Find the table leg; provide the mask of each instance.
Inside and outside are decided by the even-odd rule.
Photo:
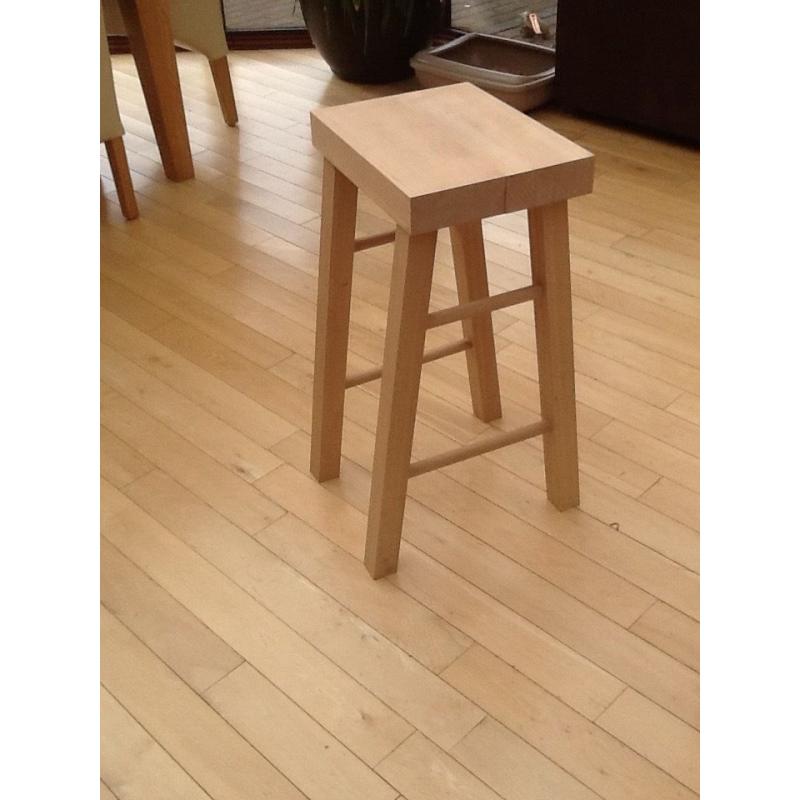
[[[194,173],[179,79],[167,0],[118,0],[155,134],[165,172],[168,178],[179,181],[194,177]]]

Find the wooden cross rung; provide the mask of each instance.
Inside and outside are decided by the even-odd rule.
[[[356,252],[380,246],[395,241],[395,231],[390,231],[365,237],[356,238],[354,242],[354,251]]]
[[[524,302],[532,300],[541,293],[541,287],[533,285],[509,291],[470,302],[429,313],[427,319],[427,328],[429,329],[437,327],[480,314],[497,310]]]
[[[472,343],[464,338],[453,343],[440,346],[432,349],[424,354],[422,359],[422,363],[427,363],[456,353],[465,351],[472,347]],[[350,388],[376,379],[381,377],[383,370],[381,366],[346,377],[345,387]]]
[[[550,430],[550,424],[543,420],[511,431],[504,432],[491,436],[428,458],[412,462],[409,467],[409,478],[446,466],[540,435]]]

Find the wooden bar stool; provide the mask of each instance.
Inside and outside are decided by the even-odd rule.
[[[459,84],[312,111],[312,141],[324,157],[321,239],[310,469],[319,482],[339,476],[345,389],[382,376],[364,564],[375,579],[396,571],[409,477],[542,434],[548,499],[560,510],[576,506],[579,501],[567,199],[592,191],[593,155],[470,84]],[[503,432],[431,458],[410,462],[422,363],[465,350],[474,412],[484,422],[499,418],[501,409],[491,312],[531,299],[534,304],[542,419],[513,432]],[[383,368],[352,376],[346,374],[353,252],[395,241]],[[527,208],[533,267],[531,286],[489,296],[481,222],[483,218]],[[429,312],[437,230],[450,227],[460,305]],[[363,191],[395,220],[397,230],[356,240],[357,191]],[[426,330],[461,320],[464,338],[425,353]]]

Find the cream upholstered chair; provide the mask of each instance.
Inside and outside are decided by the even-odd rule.
[[[124,131],[118,110],[102,8],[100,14],[100,141],[105,143],[106,150],[110,163],[120,205],[124,216],[128,219],[135,219],[139,215],[137,203],[132,183],[125,149],[122,139]]]
[[[230,126],[235,126],[238,119],[227,57],[228,51],[220,0],[169,0],[170,20],[175,43],[202,54],[208,59],[224,121]],[[108,22],[108,31],[112,34],[126,34],[123,18],[116,0],[102,0]]]

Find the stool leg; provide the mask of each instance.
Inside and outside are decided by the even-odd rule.
[[[494,337],[491,313],[486,313],[462,320],[463,337],[473,344],[466,352],[467,365],[474,413],[481,421],[489,422],[502,416]],[[488,297],[489,293],[481,220],[450,227],[455,270],[459,300],[461,304]]]
[[[405,231],[397,229],[390,293],[381,390],[372,478],[365,556],[365,564],[372,577],[377,579],[396,571],[400,544],[418,396],[432,278],[437,232],[409,236]]]
[[[323,172],[322,221],[319,268],[310,468],[318,482],[338,477],[340,470],[342,431],[346,374],[357,199],[357,187],[330,163],[325,160]]]
[[[534,283],[542,287],[543,293],[534,301],[536,341],[542,417],[551,424],[551,430],[543,435],[545,473],[548,499],[560,510],[578,506],[579,492],[571,295],[567,203],[563,202],[528,210],[528,218]]]

